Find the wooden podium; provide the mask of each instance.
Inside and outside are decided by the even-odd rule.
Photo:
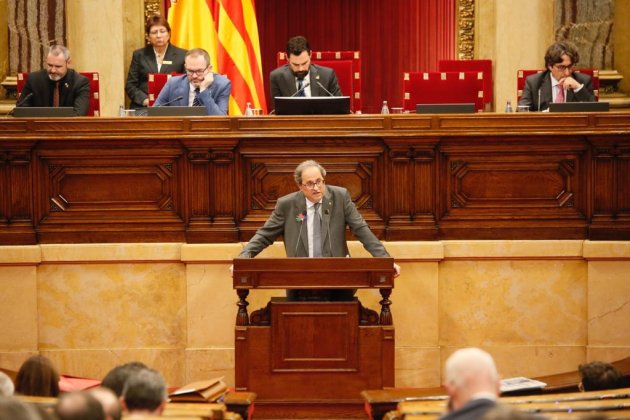
[[[378,389],[394,386],[394,356],[395,338],[389,298],[393,287],[393,258],[285,258],[281,259],[234,259],[233,284],[239,297],[235,336],[236,390],[257,392],[257,404],[267,402],[285,404],[326,404],[361,403],[360,391],[367,389]],[[289,301],[285,298],[273,298],[266,307],[248,314],[246,299],[251,289],[355,289],[360,288],[378,288],[382,296],[380,314],[361,305],[357,298],[350,301]]]

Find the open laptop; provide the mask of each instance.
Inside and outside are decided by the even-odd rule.
[[[325,115],[350,114],[350,96],[324,96],[322,97],[274,97],[275,115]]]
[[[193,107],[185,106],[154,106],[146,108],[146,115],[149,116],[208,116],[206,108],[202,106],[191,106]]]
[[[437,104],[416,104],[416,114],[440,114],[463,113],[474,113],[476,112],[474,103],[441,103]]]
[[[565,102],[563,103],[549,103],[549,111],[552,112],[609,112],[609,102]]]
[[[73,107],[14,107],[12,114],[13,116],[19,118],[44,117],[71,117],[76,116]]]

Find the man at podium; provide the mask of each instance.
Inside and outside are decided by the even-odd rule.
[[[252,258],[274,242],[279,235],[283,235],[285,250],[288,257],[345,257],[349,256],[345,233],[347,226],[373,257],[390,257],[383,245],[372,232],[352,201],[348,190],[344,188],[325,184],[326,170],[315,160],[308,160],[299,164],[294,172],[294,179],[299,190],[279,198],[275,208],[268,220],[256,233],[240,253],[238,258]],[[319,291],[289,290],[286,295],[293,300],[346,300],[352,297],[353,291]],[[396,277],[400,272],[400,267],[394,263]]]

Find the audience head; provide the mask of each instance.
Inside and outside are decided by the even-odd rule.
[[[148,368],[145,364],[141,362],[134,361],[117,366],[108,372],[102,381],[101,386],[109,389],[113,391],[117,397],[123,396],[122,395],[125,383],[129,377],[143,369]]]
[[[453,410],[457,410],[467,403],[474,395],[482,394],[495,397],[499,395],[500,391],[500,379],[493,358],[489,353],[477,348],[466,348],[455,351],[447,360],[445,367],[445,387],[450,397],[450,402]]]
[[[196,88],[200,87],[207,73],[212,70],[212,66],[210,64],[210,58],[208,53],[206,50],[199,48],[195,48],[188,51],[185,56],[185,69],[189,82]]]
[[[580,388],[583,391],[587,391],[613,389],[620,387],[622,375],[612,364],[598,361],[587,363],[579,366],[579,372],[581,377]]]
[[[116,395],[111,389],[103,387],[99,387],[88,390],[88,392],[97,399],[100,403],[103,409],[106,420],[120,420],[122,416],[122,410],[119,399]]]
[[[44,356],[37,355],[31,357],[24,362],[17,373],[15,387],[15,392],[19,394],[31,396],[36,396],[57,397],[59,394],[59,375],[50,360]]]
[[[151,45],[158,48],[166,46],[169,42],[170,38],[171,28],[167,20],[163,16],[156,14],[148,18],[145,25],[145,30],[146,36]]]
[[[64,77],[68,70],[68,64],[70,60],[70,51],[65,46],[59,45],[52,45],[49,49],[46,61],[47,71],[49,78],[53,81],[58,81]]]
[[[161,415],[167,400],[167,393],[165,381],[160,373],[150,368],[146,368],[141,370],[130,377],[126,382],[123,390],[122,401],[122,405],[123,411],[127,414],[134,414],[141,413],[155,415]]]
[[[42,418],[36,408],[32,405],[21,401],[15,398],[0,396],[0,420],[39,420]]]
[[[10,377],[5,373],[1,371],[0,372],[0,396],[9,397],[7,396],[12,396],[14,393],[14,384]]]
[[[62,393],[55,407],[54,412],[59,420],[105,420],[105,416],[103,408],[98,400],[87,392],[83,391],[77,391],[79,392]]]
[[[559,80],[563,79],[571,74],[573,67],[579,60],[579,55],[575,47],[569,43],[564,41],[556,42],[549,47],[545,55],[545,67],[550,70],[555,79]]]
[[[302,36],[296,36],[289,39],[286,49],[287,60],[290,68],[295,77],[302,80],[308,73],[311,62],[311,50],[307,39]]]
[[[325,193],[325,182],[326,170],[317,162],[313,160],[308,160],[299,164],[294,171],[294,179],[299,188],[309,201],[316,203],[320,201]]]
[[[482,418],[482,420],[541,420],[542,418],[532,414],[522,411],[518,410],[506,405],[500,404],[486,412]]]

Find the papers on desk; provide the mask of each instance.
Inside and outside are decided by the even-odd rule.
[[[500,387],[501,393],[504,393],[518,391],[529,389],[540,389],[545,388],[547,384],[543,382],[523,377],[514,377],[501,380]]]

